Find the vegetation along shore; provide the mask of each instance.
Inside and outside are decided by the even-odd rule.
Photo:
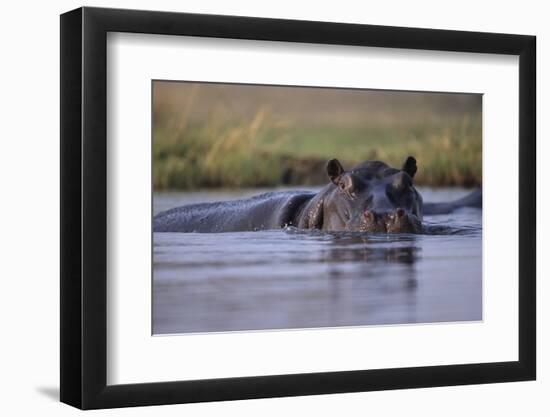
[[[364,160],[379,159],[398,167],[408,154],[415,156],[420,167],[414,181],[419,185],[440,186],[480,186],[482,179],[482,124],[480,96],[461,94],[438,94],[345,90],[217,85],[190,83],[156,82],[153,97],[153,180],[155,190],[190,190],[204,188],[221,188],[319,185],[326,183],[324,168],[327,158],[337,158],[347,167]]]

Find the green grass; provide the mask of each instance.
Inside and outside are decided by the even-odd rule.
[[[266,112],[259,111],[252,119],[220,123],[190,124],[177,129],[167,126],[154,129],[153,143],[153,176],[155,189],[193,189],[211,187],[254,187],[275,186],[289,184],[296,185],[323,184],[326,180],[323,170],[324,163],[331,158],[338,158],[346,168],[364,160],[378,159],[398,168],[408,155],[413,155],[417,159],[419,168],[416,179],[417,184],[438,186],[447,185],[471,186],[481,183],[482,174],[481,145],[481,119],[472,117],[442,120],[438,122],[395,127],[381,126],[287,126],[274,122]]]

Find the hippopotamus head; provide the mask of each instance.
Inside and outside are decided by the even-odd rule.
[[[304,210],[301,227],[316,228],[328,231],[349,231],[399,233],[415,233],[420,231],[422,216],[422,198],[413,185],[413,178],[417,170],[416,159],[408,156],[401,169],[392,168],[380,161],[367,161],[355,166],[347,172],[337,159],[328,160],[326,171],[331,183],[313,198]]]

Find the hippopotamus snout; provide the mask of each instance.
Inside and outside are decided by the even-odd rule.
[[[398,208],[390,211],[379,212],[367,209],[363,214],[364,220],[361,230],[368,232],[404,233],[415,233],[420,232],[421,224],[418,218],[413,214],[406,211],[402,208]]]
[[[385,214],[383,213],[379,213],[371,210],[367,210],[363,213],[364,221],[363,227],[361,227],[362,231],[371,232],[385,232],[388,230],[386,229]]]

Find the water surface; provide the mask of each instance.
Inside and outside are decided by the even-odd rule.
[[[372,325],[482,320],[482,212],[477,209],[461,209],[449,215],[426,216],[424,220],[432,234],[379,234],[341,233],[331,234],[293,229],[230,233],[155,233],[153,237],[153,333],[158,334]],[[266,191],[257,189],[234,192],[154,193],[154,213],[184,204],[240,198]],[[448,201],[465,195],[469,190],[455,189],[420,189],[425,201]]]

